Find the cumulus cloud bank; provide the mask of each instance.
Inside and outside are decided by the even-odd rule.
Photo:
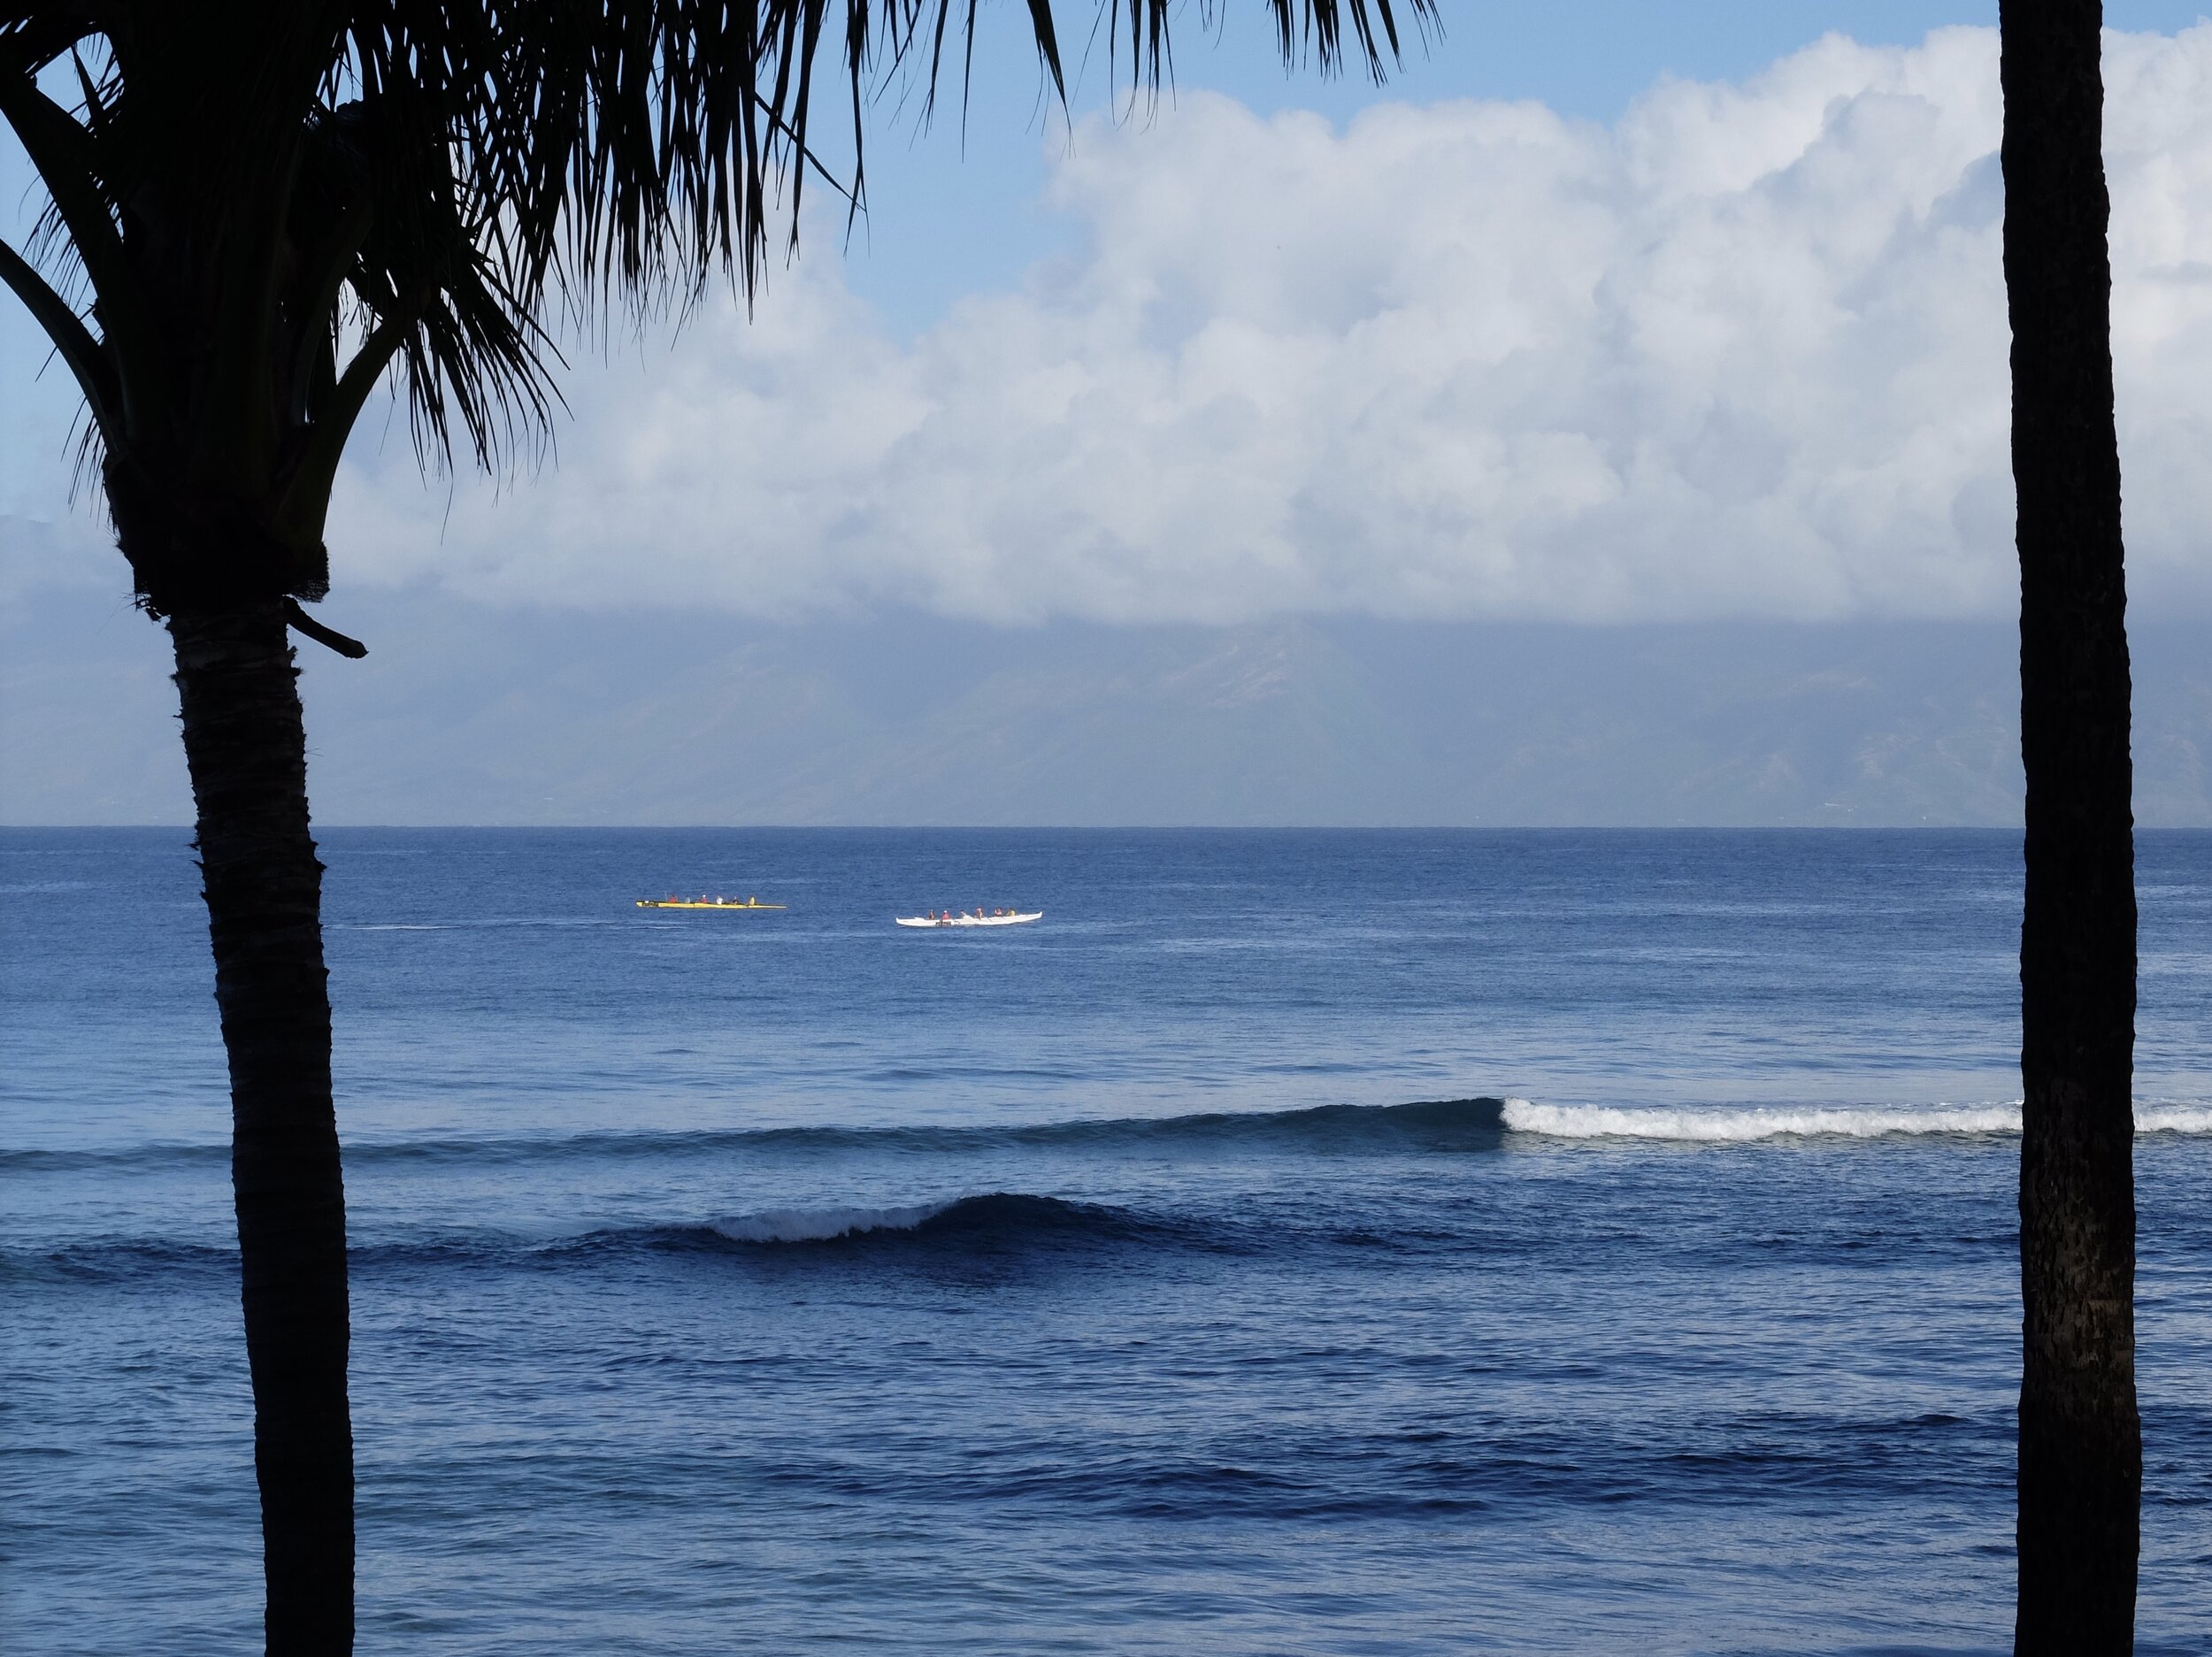
[[[895,604],[985,619],[1237,620],[1293,611],[1616,621],[1696,617],[1996,616],[2014,604],[1995,35],[1954,28],[1908,50],[1825,39],[1740,85],[1662,82],[1610,127],[1567,120],[1534,104],[1379,104],[1340,130],[1310,114],[1264,119],[1219,96],[1192,95],[1149,127],[1084,126],[1054,169],[1049,202],[1079,229],[1076,251],[1032,271],[1020,292],[967,300],[911,343],[895,341],[840,280],[833,231],[778,281],[750,324],[728,303],[695,317],[674,346],[578,373],[558,466],[511,487],[423,488],[400,442],[349,471],[332,524],[342,579],[442,579],[480,598],[679,603],[778,617]],[[2211,598],[2212,25],[2174,37],[2110,36],[2108,150],[2115,204],[2116,337],[2134,592],[2163,606]]]

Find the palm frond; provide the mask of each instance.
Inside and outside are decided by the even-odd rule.
[[[61,279],[81,259],[110,352],[159,353],[116,337],[112,320],[143,303],[178,325],[176,295],[129,295],[131,261],[176,256],[130,203],[156,203],[188,232],[229,310],[201,318],[242,366],[216,410],[245,410],[271,393],[294,428],[344,417],[351,368],[397,372],[426,459],[462,447],[488,466],[556,409],[554,334],[576,321],[693,303],[718,272],[749,297],[764,274],[774,224],[796,235],[821,72],[845,83],[856,211],[862,198],[866,93],[888,75],[913,72],[933,99],[959,35],[964,91],[980,19],[973,0],[0,0],[0,77],[24,89],[46,68],[73,59],[80,99],[59,143],[82,145],[93,191],[49,215],[37,263]],[[1436,0],[1261,0],[1286,61],[1334,73],[1356,60],[1379,79],[1398,58],[1402,23],[1424,35],[1439,21]],[[1159,88],[1171,72],[1172,0],[1099,0],[1098,25],[1132,88]],[[1024,19],[1056,96],[1069,84],[1053,0],[1024,0]],[[108,233],[129,244],[130,260],[109,257]],[[373,341],[378,360],[339,362]]]

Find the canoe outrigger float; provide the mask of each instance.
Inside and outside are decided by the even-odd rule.
[[[1001,926],[1033,923],[1041,919],[1043,911],[1025,912],[1002,909],[987,915],[979,908],[972,912],[955,913],[946,910],[940,915],[895,918],[896,925],[913,928]]]
[[[741,901],[718,896],[710,899],[703,895],[695,899],[672,897],[659,900],[636,900],[636,907],[647,909],[770,910],[782,910],[786,906],[780,903],[764,903],[749,895]]]

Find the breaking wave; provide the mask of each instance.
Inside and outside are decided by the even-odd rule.
[[[1803,1137],[1870,1139],[1895,1136],[2016,1136],[2022,1129],[2021,1102],[1903,1108],[1858,1107],[1624,1109],[1603,1106],[1542,1104],[1509,1097],[1502,1109],[1502,1124],[1512,1132],[1572,1139],[1624,1139],[1722,1143]],[[2212,1134],[2212,1106],[2144,1103],[2134,1112],[2139,1134]]]
[[[1499,1148],[1509,1134],[1583,1140],[1613,1139],[1733,1143],[1778,1138],[2016,1135],[2022,1127],[2019,1101],[1916,1107],[1633,1107],[1539,1103],[1521,1097],[1476,1097],[1377,1106],[1340,1104],[1271,1112],[1212,1112],[1166,1117],[1103,1118],[979,1126],[888,1125],[596,1132],[553,1136],[370,1140],[345,1146],[347,1167],[508,1164],[729,1155],[779,1159],[880,1153],[956,1156],[1010,1148],[1106,1155],[1266,1153],[1348,1156],[1483,1151]],[[228,1165],[229,1147],[219,1143],[155,1143],[99,1148],[0,1148],[0,1174]],[[2212,1104],[2164,1100],[2137,1104],[2139,1134],[2212,1135]],[[883,1229],[866,1209],[824,1209],[824,1216],[853,1216],[848,1229]],[[918,1212],[900,1224],[920,1224],[932,1216]]]

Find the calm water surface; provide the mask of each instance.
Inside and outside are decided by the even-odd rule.
[[[353,1265],[365,1653],[1994,1653],[2009,1650],[2011,1423],[2016,1361],[2016,837],[1950,833],[357,832],[324,836]],[[227,1110],[197,886],[182,832],[0,832],[0,1647],[36,1653],[236,1653],[256,1643],[258,1548],[227,1164]],[[2142,1386],[2147,1438],[2141,1651],[2212,1650],[2212,838],[2147,833],[2139,848],[2145,959],[2139,1055]],[[1041,925],[987,932],[902,932],[892,915],[980,904],[1044,909]],[[632,901],[675,890],[757,894],[780,912],[649,912]]]

